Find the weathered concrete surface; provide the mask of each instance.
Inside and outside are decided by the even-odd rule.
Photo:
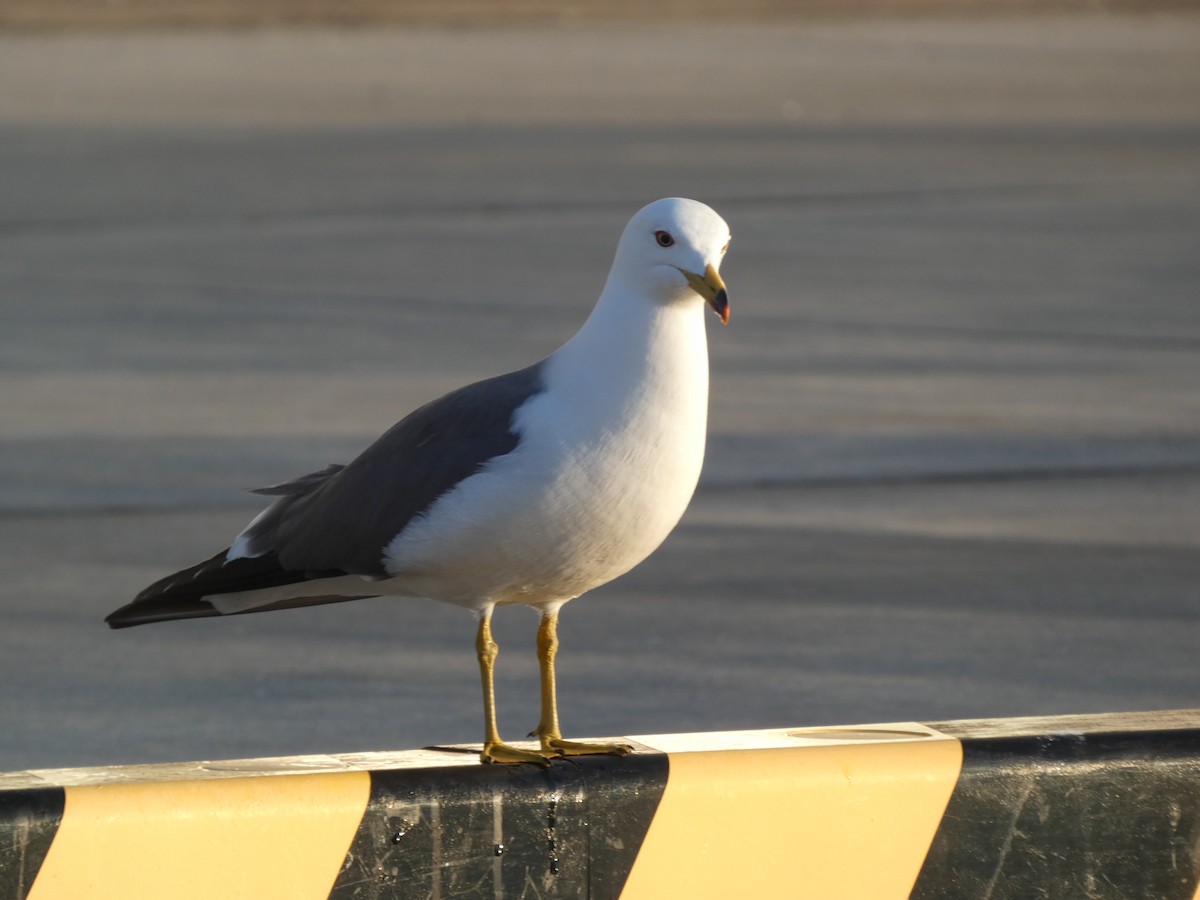
[[[703,488],[680,530],[646,566],[565,610],[561,682],[566,729],[597,734],[1196,706],[1200,530],[1200,17],[1177,16],[1013,21],[479,31],[0,39],[0,679],[0,768],[380,749],[477,738],[479,711],[470,619],[438,604],[383,601],[109,633],[100,618],[152,579],[218,549],[258,508],[240,490],[347,458],[413,405],[465,380],[519,366],[553,349],[587,314],[623,220],[644,201],[675,193],[707,199],[731,221],[732,325],[711,330],[714,383],[711,448]],[[502,726],[516,736],[536,720],[532,618],[519,610],[499,616]]]

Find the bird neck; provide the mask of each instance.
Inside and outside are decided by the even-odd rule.
[[[682,396],[659,398],[690,406],[707,407],[708,361],[702,298],[693,294],[668,302],[653,302],[611,279],[589,317],[576,335],[554,354],[556,367],[566,376],[578,380],[577,390],[630,398],[652,393]]]

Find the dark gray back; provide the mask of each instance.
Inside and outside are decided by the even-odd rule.
[[[520,441],[512,426],[514,411],[542,389],[542,363],[463,387],[417,409],[386,432],[348,466],[334,466],[258,492],[280,497],[249,531],[251,552],[275,552],[283,569],[305,571],[339,570],[360,575],[384,576],[382,551],[411,521],[462,480],[479,471],[486,461],[513,451]]]

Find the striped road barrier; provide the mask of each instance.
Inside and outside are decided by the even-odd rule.
[[[0,900],[153,900],[463,898],[846,898],[1140,898],[1197,900],[1200,877],[1200,710],[1167,712],[628,737],[637,749],[630,757],[584,757],[538,765],[484,766],[465,748],[183,764],[30,771],[0,775]]]

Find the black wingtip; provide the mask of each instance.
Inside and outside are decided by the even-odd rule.
[[[159,599],[135,601],[120,608],[107,616],[104,621],[111,629],[121,629],[144,624],[190,618],[209,617],[220,615],[219,611],[209,602],[197,599]]]
[[[226,550],[207,560],[159,580],[145,589],[133,600],[107,616],[105,622],[114,629],[179,619],[211,617],[340,602],[375,595],[370,593],[351,596],[329,595],[308,595],[301,589],[296,596],[287,596],[234,612],[223,612],[207,598],[223,594],[235,594],[279,587],[346,575],[344,570],[312,571],[293,571],[282,569],[274,553],[260,557],[228,559]]]

